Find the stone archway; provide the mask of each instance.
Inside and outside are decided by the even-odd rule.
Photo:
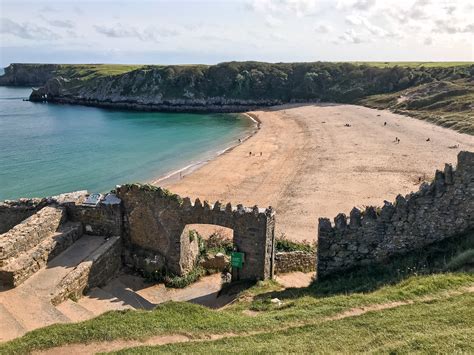
[[[120,186],[117,190],[117,195],[122,199],[124,210],[124,247],[143,249],[161,255],[168,270],[178,275],[186,274],[194,267],[193,250],[197,247],[191,239],[182,233],[186,225],[193,224],[208,224],[230,228],[234,231],[234,245],[237,251],[245,254],[245,261],[241,269],[233,274],[233,280],[265,280],[273,277],[274,253],[275,246],[274,239],[275,213],[271,208],[259,209],[256,205],[252,208],[246,208],[240,205],[234,208],[228,203],[225,207],[217,201],[213,206],[206,202],[202,203],[198,198],[194,204],[187,198],[182,199],[177,195],[172,194],[165,190],[154,186],[133,184]],[[167,244],[168,248],[163,249],[163,245]]]

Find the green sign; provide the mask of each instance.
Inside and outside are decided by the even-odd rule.
[[[242,268],[242,265],[244,261],[244,253],[240,252],[232,252],[231,257],[231,263],[232,267],[240,269]]]

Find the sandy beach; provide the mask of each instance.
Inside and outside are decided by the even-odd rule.
[[[247,206],[274,207],[277,212],[276,236],[285,234],[289,239],[315,241],[317,234],[318,217],[334,218],[339,212],[349,213],[354,206],[362,208],[368,205],[383,205],[384,200],[392,201],[398,193],[405,194],[418,189],[419,180],[431,180],[436,169],[442,169],[445,163],[455,163],[459,150],[474,151],[474,137],[463,134],[422,121],[384,111],[375,110],[359,106],[326,104],[283,106],[268,110],[251,112],[261,123],[259,131],[241,144],[206,164],[200,165],[190,174],[177,179],[162,180],[157,183],[180,195],[203,200],[241,203]]]

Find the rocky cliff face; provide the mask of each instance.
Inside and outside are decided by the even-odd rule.
[[[0,77],[0,86],[42,86],[50,79],[54,77],[55,73],[59,66],[55,64],[17,64],[13,63],[6,67],[4,75]]]
[[[110,66],[104,65],[62,65],[54,74],[43,68],[30,68],[35,74],[30,75],[38,81],[47,79],[42,87],[31,94],[31,101],[44,101],[141,110],[238,112],[260,107],[292,102],[313,102],[317,101],[350,102],[362,97],[373,94],[392,92],[428,82],[449,79],[453,77],[469,77],[474,71],[474,66],[429,68],[413,68],[401,67],[383,68],[345,63],[287,63],[231,62],[208,66],[204,65],[166,66],[142,66],[111,72]],[[31,79],[25,74],[23,82]]]

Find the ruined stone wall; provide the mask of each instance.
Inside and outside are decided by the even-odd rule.
[[[319,223],[317,274],[319,278],[358,266],[384,262],[394,256],[403,254],[474,229],[474,152],[460,152],[458,158],[456,171],[451,165],[446,165],[443,172],[437,170],[432,184],[423,184],[418,192],[404,196],[398,195],[394,204],[388,202],[380,209],[368,206],[364,212],[355,208],[350,212],[349,224],[346,215],[340,214],[334,219],[334,226],[328,218],[320,218]]]
[[[271,278],[273,274],[274,226],[274,212],[270,209],[262,210],[257,207],[250,209],[240,205],[235,208],[228,204],[224,207],[217,201],[212,207],[208,202],[201,203],[198,198],[194,204],[187,198],[183,199],[164,190],[147,185],[124,185],[117,189],[117,196],[123,201],[124,217],[124,242],[127,248],[133,252],[135,258],[140,255],[146,255],[151,261],[156,255],[156,260],[162,259],[165,266],[172,272],[179,275],[186,273],[194,267],[198,253],[198,242],[182,231],[187,224],[212,224],[234,229],[234,244],[237,250],[245,253],[245,261],[242,269],[233,275],[234,279],[264,279]]]
[[[289,252],[277,252],[275,255],[275,274],[283,273],[296,272],[298,271],[303,272],[310,272],[316,270],[316,255],[317,254],[303,251],[293,251]]]
[[[112,204],[108,204],[101,202],[96,206],[89,206],[78,203],[69,203],[63,204],[67,209],[68,220],[76,222],[81,222],[84,228],[84,232],[90,235],[107,236],[120,236],[122,233],[122,213],[120,203]]]
[[[76,268],[60,281],[56,288],[51,293],[52,298],[51,302],[56,305],[64,301],[68,298],[78,299],[88,290],[94,287],[99,287],[105,284],[119,271],[121,264],[121,255],[122,247],[120,237],[116,236],[110,238],[85,260],[79,264]]]
[[[0,266],[7,262],[8,259],[17,257],[20,254],[36,246],[44,239],[56,232],[61,224],[65,221],[65,210],[60,207],[49,206],[42,209],[37,213],[18,224],[7,232],[1,235],[0,236]]]
[[[42,208],[47,205],[47,199],[20,199],[15,201],[9,200],[0,203],[0,234],[1,234],[6,232],[27,218],[31,216]]]

